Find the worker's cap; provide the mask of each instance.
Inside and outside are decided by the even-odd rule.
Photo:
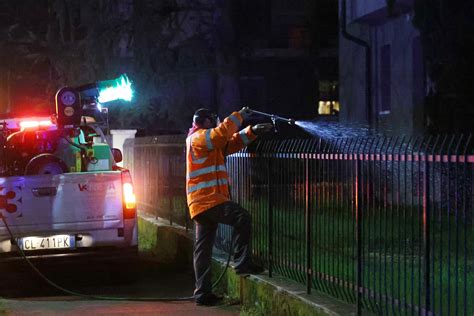
[[[201,126],[204,124],[206,119],[209,119],[214,126],[218,124],[218,118],[217,114],[210,110],[205,108],[200,108],[195,112],[193,117],[193,121],[197,126]]]

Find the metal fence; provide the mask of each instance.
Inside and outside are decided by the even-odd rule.
[[[359,314],[365,309],[381,315],[474,315],[474,230],[472,198],[473,194],[473,168],[474,158],[471,137],[457,137],[340,139],[324,142],[315,139],[266,141],[254,144],[243,151],[228,157],[227,164],[232,183],[231,190],[233,199],[249,210],[253,218],[253,253],[256,259],[267,267],[271,277],[276,273],[306,285],[307,291],[317,290],[356,305]],[[173,187],[173,201],[179,200],[184,204],[184,136],[180,140],[164,141],[160,138],[139,139],[125,150],[125,162],[132,147],[135,158],[131,165],[140,205],[161,216],[187,223],[183,204],[174,203],[171,213],[166,208],[167,188]],[[216,241],[217,248],[229,250],[232,230],[220,225]]]
[[[357,305],[358,312],[369,310],[382,315],[474,315],[474,238],[472,201],[473,189],[472,173],[474,159],[470,137],[433,137],[429,138],[389,138],[341,139],[323,143],[317,140],[267,141],[228,157],[228,168],[231,176],[233,199],[249,210],[253,217],[254,256],[268,267],[270,275],[277,273],[305,284],[308,292],[315,289]],[[230,230],[221,226],[218,237],[219,248],[229,249]]]
[[[186,204],[185,185],[185,135],[169,135],[165,136],[146,137],[126,140],[124,147],[124,166],[132,171],[133,180],[137,198],[137,203],[140,210],[156,216],[169,220],[170,224],[176,223],[180,225],[185,226],[188,230],[190,222]]]

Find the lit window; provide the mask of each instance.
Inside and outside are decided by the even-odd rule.
[[[318,113],[321,115],[335,115],[339,113],[340,108],[340,104],[338,100],[338,82],[330,80],[319,80],[319,92],[320,100],[318,104]]]
[[[321,115],[334,115],[338,114],[340,109],[340,105],[339,101],[319,101],[318,112]]]

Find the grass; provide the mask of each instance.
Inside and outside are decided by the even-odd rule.
[[[263,316],[267,315],[268,312],[267,311],[268,309],[263,302],[257,302],[255,305],[250,307],[246,306],[243,307],[240,313],[240,316]]]
[[[387,208],[377,207],[367,207],[361,219],[361,250],[363,301],[365,307],[381,314],[396,314],[401,311],[408,312],[413,310],[417,313],[417,306],[426,307],[427,296],[425,284],[429,281],[431,310],[438,314],[473,314],[474,278],[474,234],[471,226],[463,224],[457,216],[445,214],[433,217],[430,222],[430,244],[425,243],[423,227],[423,218],[419,207],[391,206]],[[355,303],[355,285],[357,281],[357,250],[355,218],[350,204],[343,208],[328,203],[316,209],[311,216],[311,265],[313,272],[312,286],[316,289],[352,303]],[[302,283],[307,282],[306,271],[306,227],[304,207],[301,203],[276,204],[270,217],[267,199],[255,199],[241,203],[253,214],[254,252],[263,263],[268,264],[271,243],[274,271]],[[430,249],[430,260],[428,265],[425,259],[426,246]],[[268,223],[270,219],[273,223],[271,242]]]
[[[8,314],[8,310],[6,309],[5,304],[2,298],[0,298],[0,315],[6,315]]]

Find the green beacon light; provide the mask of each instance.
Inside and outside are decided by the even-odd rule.
[[[98,99],[98,103],[104,103],[117,100],[131,101],[133,97],[133,93],[132,84],[126,74],[122,74],[121,76],[115,79],[105,81],[101,81],[97,82],[97,86],[99,94]]]

